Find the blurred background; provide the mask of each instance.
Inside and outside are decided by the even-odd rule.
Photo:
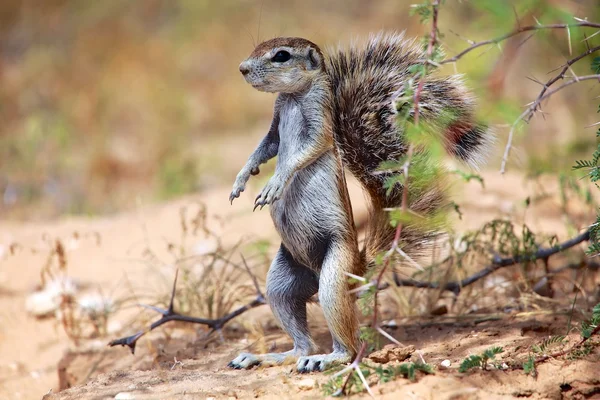
[[[258,42],[276,36],[303,36],[325,47],[345,44],[380,30],[406,30],[408,36],[424,35],[430,28],[421,24],[418,16],[409,17],[411,1],[387,0],[220,0],[146,0],[140,3],[122,0],[86,1],[80,0],[0,1],[0,219],[44,219],[66,214],[103,214],[134,208],[137,201],[153,202],[187,193],[200,193],[215,186],[228,186],[269,123],[274,97],[246,86],[237,67]],[[497,169],[508,126],[537,95],[541,86],[528,78],[547,81],[550,72],[584,49],[584,29],[572,29],[569,36],[563,29],[520,35],[497,46],[481,47],[453,65],[444,66],[443,73],[466,73],[466,80],[479,99],[480,117],[498,126],[499,142],[488,168]],[[532,174],[568,171],[578,155],[590,153],[595,141],[593,130],[583,128],[596,121],[598,87],[591,83],[567,89],[544,106],[544,119],[539,114],[519,136],[508,167]],[[440,12],[440,32],[449,57],[469,46],[468,40],[486,40],[516,28],[521,24],[574,22],[573,17],[600,20],[598,0],[531,0],[507,2],[447,0]],[[589,74],[589,62],[583,61],[574,67],[575,74]],[[592,45],[600,44],[600,35],[589,40]]]
[[[176,383],[162,374],[181,358],[191,370],[207,360],[202,377],[209,391],[216,388],[214,366],[227,364],[233,345],[247,348],[246,336],[270,349],[271,343],[286,343],[265,306],[235,321],[226,344],[204,341],[204,332],[189,327],[184,340],[170,327],[161,327],[130,357],[127,349],[106,347],[107,341],[131,334],[157,317],[137,304],[167,305],[176,268],[180,269],[175,308],[183,313],[210,318],[223,315],[255,298],[255,288],[238,258],[243,251],[253,274],[262,282],[278,241],[267,211],[252,213],[252,200],[270,174],[268,170],[252,180],[246,193],[230,207],[227,197],[235,176],[270,125],[274,95],[256,91],[245,83],[237,68],[259,42],[280,35],[306,37],[326,49],[363,40],[371,33],[396,30],[421,41],[431,28],[410,4],[428,0],[43,0],[0,0],[0,348],[0,398],[35,398],[112,372],[119,392],[132,383],[159,381],[168,387]],[[545,102],[530,124],[518,129],[505,176],[498,173],[510,126],[543,88],[539,85],[556,75],[565,62],[600,43],[596,28],[527,32],[495,45],[483,46],[439,70],[441,74],[462,73],[477,99],[479,118],[494,126],[499,138],[483,175],[486,185],[474,180],[458,187],[453,198],[463,212],[453,213],[459,233],[472,229],[483,234],[475,237],[483,243],[457,263],[427,271],[427,280],[461,279],[488,264],[492,248],[506,256],[573,237],[594,220],[598,206],[591,198],[600,192],[571,167],[579,159],[589,159],[596,148],[598,113],[600,85],[592,80],[573,85]],[[524,332],[516,315],[570,310],[568,323],[548,313],[549,330],[536,330],[529,343],[569,330],[576,300],[582,316],[600,301],[600,267],[578,247],[547,262],[529,263],[494,274],[462,291],[459,299],[437,290],[397,288],[387,290],[381,316],[403,327],[418,324],[417,318],[477,318],[503,314],[509,319],[496,320],[502,338],[481,334],[477,343],[523,344]],[[599,0],[445,0],[440,8],[439,37],[449,58],[477,41],[488,40],[527,25],[577,22],[577,18],[600,22]],[[450,357],[434,343],[451,343],[453,361],[478,352],[469,325],[447,340],[442,325],[431,325],[431,330],[398,330],[427,354]],[[357,222],[366,221],[367,213],[356,181],[348,180]],[[592,58],[600,56],[599,51],[575,64],[566,75],[589,75]],[[540,378],[535,390],[552,386]],[[469,374],[464,390],[473,390]],[[555,385],[557,374],[544,374]],[[452,251],[463,252],[455,241]]]

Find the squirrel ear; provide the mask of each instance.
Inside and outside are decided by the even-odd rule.
[[[309,69],[316,69],[320,68],[321,64],[321,58],[317,51],[316,52],[314,48],[309,48],[308,53]]]

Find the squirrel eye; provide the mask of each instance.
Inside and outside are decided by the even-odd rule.
[[[272,57],[272,61],[274,62],[278,62],[282,63],[288,61],[291,57],[290,53],[282,50],[283,51],[279,51]]]

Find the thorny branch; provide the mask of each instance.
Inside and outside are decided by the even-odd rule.
[[[212,329],[207,335],[207,337],[216,332],[220,332],[225,324],[234,318],[255,307],[266,304],[266,301],[258,286],[255,278],[250,272],[246,264],[245,260],[243,260],[247,270],[255,284],[257,295],[255,299],[249,303],[241,307],[218,319],[207,319],[188,316],[177,313],[174,309],[174,299],[176,291],[176,286],[178,274],[178,269],[176,272],[169,305],[167,310],[152,306],[142,305],[143,307],[148,308],[162,314],[161,318],[150,325],[149,329],[142,331],[130,336],[111,341],[107,346],[128,346],[131,350],[132,354],[134,353],[137,341],[144,335],[154,329],[170,321],[180,321],[201,324],[208,326]]]
[[[507,39],[525,32],[550,29],[568,29],[572,27],[587,27],[600,28],[600,23],[596,23],[585,21],[578,21],[580,22],[569,24],[556,24],[542,25],[540,24],[520,27],[511,32],[493,39],[477,42],[472,42],[472,45],[454,56],[439,62],[439,64],[454,63],[467,54],[476,49],[483,46],[493,44],[497,44]]]
[[[549,87],[559,80],[564,79],[566,73],[574,63],[582,59],[588,55],[600,50],[600,45],[590,49],[588,44],[588,50],[576,57],[569,60],[564,64],[560,73],[543,84],[539,82],[544,87],[534,102],[515,120],[510,129],[502,160],[500,172],[505,173],[507,162],[512,146],[515,130],[519,123],[523,121],[528,123],[536,112],[537,112],[542,101],[557,92],[572,84],[577,83],[581,81],[595,79],[600,81],[600,75],[593,75],[582,77],[576,77],[572,80],[547,93]],[[476,42],[469,41],[471,46],[452,57],[439,62],[439,64],[455,63],[461,58],[472,51],[480,47],[492,44],[497,44],[505,40],[525,32],[555,29],[566,29],[569,33],[569,28],[576,27],[585,27],[600,28],[600,23],[596,23],[582,20],[578,20],[578,22],[569,24],[554,24],[544,25],[540,24],[520,27],[502,36],[484,41]]]
[[[539,106],[545,95],[550,86],[559,80],[564,79],[565,75],[572,65],[587,56],[595,52],[600,50],[600,46],[595,46],[597,47],[590,48],[585,52],[576,57],[569,60],[564,64],[559,74],[549,80],[544,84],[543,83],[543,88],[536,99],[531,105],[536,107],[532,110],[535,112]],[[533,113],[530,113],[528,117],[524,121],[529,122],[533,116]],[[581,78],[574,77],[576,80]]]
[[[561,71],[555,76],[542,85],[543,87],[536,99],[515,121],[511,127],[502,160],[500,173],[504,173],[506,168],[506,164],[509,157],[515,130],[518,124],[522,121],[529,123],[534,114],[540,109],[541,102],[557,92],[573,84],[581,81],[595,79],[600,81],[600,75],[592,75],[579,77],[575,76],[573,79],[558,87],[550,91],[547,90],[559,80],[564,79],[567,71],[571,69],[571,66],[585,57],[595,52],[600,50],[600,45],[592,48],[588,47],[587,51],[567,61],[562,67]]]
[[[590,233],[589,229],[579,235],[562,243],[552,247],[542,248],[531,255],[519,255],[511,257],[503,258],[495,256],[490,265],[474,274],[459,281],[448,282],[442,285],[438,283],[434,282],[421,281],[413,279],[400,279],[394,276],[394,281],[397,286],[402,286],[435,289],[440,289],[452,292],[458,296],[463,288],[470,285],[500,269],[524,262],[547,259],[553,255],[564,251],[590,239]],[[381,289],[389,286],[384,284],[377,287]]]
[[[500,172],[503,174],[505,171],[507,162],[510,152],[515,131],[519,123],[523,121],[529,122],[529,121],[538,108],[541,102],[561,90],[576,83],[588,80],[596,80],[600,82],[600,74],[590,75],[577,77],[577,76],[552,90],[547,91],[547,86],[545,85],[541,93],[538,97],[514,122],[511,127],[502,160]],[[553,81],[555,82],[560,79],[564,78],[564,72],[561,71],[561,74]]]

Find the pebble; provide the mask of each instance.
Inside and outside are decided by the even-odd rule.
[[[121,392],[117,394],[116,394],[114,398],[116,400],[130,400],[135,399],[135,395],[129,392]]]
[[[302,380],[295,383],[297,387],[301,390],[310,390],[315,388],[316,387],[316,383],[315,379],[307,378]]]
[[[440,365],[445,368],[449,368],[451,365],[451,364],[450,360],[446,359],[447,360],[443,360]]]
[[[411,345],[405,347],[401,347],[394,344],[388,344],[381,349],[373,352],[367,358],[376,363],[384,364],[391,361],[397,361],[401,362],[409,358],[415,350],[415,347]]]
[[[398,328],[398,324],[394,319],[387,321],[382,324],[385,328],[389,328],[393,329]]]

